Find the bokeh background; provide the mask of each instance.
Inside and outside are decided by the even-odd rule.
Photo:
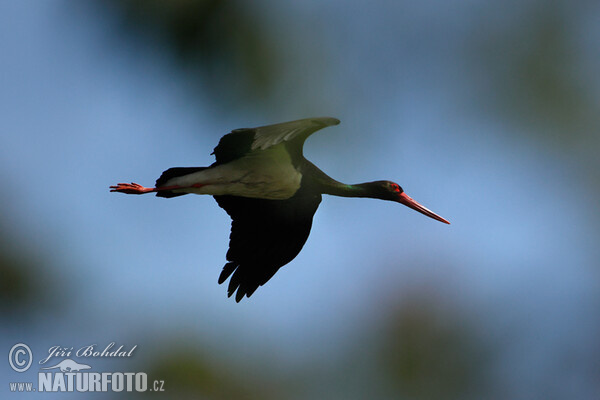
[[[166,398],[247,399],[597,399],[600,394],[600,132],[600,3],[592,0],[424,1],[346,1],[92,0],[84,1],[1,1],[0,6],[0,236],[0,348],[5,355],[16,342],[28,343],[37,362],[50,346],[80,347],[88,344],[138,346],[132,359],[89,360],[96,371],[146,371],[151,379],[165,380]],[[164,169],[174,166],[203,166],[212,163],[211,151],[222,135],[233,129],[322,115],[338,117],[343,123],[315,134],[305,145],[305,155],[335,179],[349,183],[388,178],[399,182],[410,195],[452,222],[448,227],[399,205],[381,201],[326,197],[316,215],[311,236],[300,255],[250,298],[236,304],[216,282],[228,246],[229,218],[208,195],[170,199],[109,193],[108,186],[125,180],[151,185]],[[38,365],[19,375],[5,361],[0,371],[3,393],[8,394],[8,382],[37,380]],[[107,393],[96,398],[120,398],[126,395]]]

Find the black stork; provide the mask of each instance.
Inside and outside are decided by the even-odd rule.
[[[327,117],[304,119],[254,128],[237,129],[222,137],[214,151],[216,161],[208,167],[176,167],[164,171],[152,189],[133,183],[121,183],[110,187],[111,191],[129,194],[141,194],[155,192],[158,197],[170,198],[192,193],[212,195],[220,206],[228,213],[232,220],[229,249],[226,255],[227,261],[218,279],[219,285],[231,276],[228,288],[228,297],[237,291],[235,298],[238,303],[245,296],[250,297],[258,287],[263,285],[283,266],[290,262],[299,254],[309,235],[313,217],[324,194],[346,197],[367,197],[398,202],[434,219],[449,224],[447,220],[436,214],[409,197],[398,184],[390,181],[377,181],[352,185],[340,183],[328,176],[303,156],[303,144],[311,134],[325,127],[340,124],[338,119]]]

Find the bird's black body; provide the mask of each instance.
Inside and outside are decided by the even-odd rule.
[[[280,268],[288,263],[298,255],[307,240],[311,230],[313,217],[322,199],[321,193],[317,188],[318,183],[311,179],[311,174],[303,173],[300,189],[291,198],[283,200],[275,200],[225,195],[213,196],[219,206],[225,210],[232,220],[229,249],[226,255],[227,261],[219,277],[219,285],[231,277],[228,288],[229,297],[237,290],[235,298],[238,302],[245,296],[250,297],[258,287],[266,283]],[[231,162],[245,156],[252,151],[251,147],[257,130],[244,128],[235,130],[222,137],[218,145],[213,151],[216,161],[209,167],[177,167],[166,170],[156,182],[157,189],[174,177],[185,175]],[[302,156],[302,147],[307,135],[284,144],[295,168],[302,172],[315,169],[325,176],[320,170]],[[170,191],[158,191],[156,196],[169,198],[187,194]]]
[[[321,195],[301,189],[292,198],[285,200],[269,200],[231,196],[214,196],[215,200],[230,216],[232,220],[229,249],[225,258],[229,261],[224,267],[219,278],[219,283],[223,283],[231,274],[231,278],[228,288],[228,295],[233,294],[237,289],[236,300],[240,301],[244,295],[250,296],[258,287],[264,284],[283,266],[295,258],[303,247],[310,233],[313,217],[321,201]]]
[[[250,297],[258,287],[265,284],[278,270],[296,257],[304,245],[310,233],[313,217],[322,199],[322,194],[350,197],[369,197],[400,202],[426,215],[444,222],[448,222],[405,195],[399,185],[389,181],[378,181],[355,185],[346,185],[334,180],[304,158],[302,150],[305,139],[319,129],[340,123],[337,119],[324,117],[301,120],[255,128],[237,129],[222,137],[214,152],[216,160],[210,167],[180,167],[167,169],[156,182],[156,187],[151,189],[135,184],[119,184],[110,188],[114,191],[132,194],[155,192],[158,197],[170,198],[190,193],[212,194],[219,206],[225,210],[232,219],[229,249],[226,255],[227,261],[218,279],[219,285],[229,278],[228,297],[236,293],[235,299],[239,302],[244,296]],[[257,187],[265,188],[265,192],[256,191]]]

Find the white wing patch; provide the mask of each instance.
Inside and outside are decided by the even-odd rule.
[[[252,152],[244,157],[225,164],[169,180],[165,185],[179,185],[185,188],[172,190],[174,192],[215,195],[229,195],[245,197],[280,200],[287,199],[293,196],[300,187],[302,176],[293,166],[289,155],[284,146],[271,146],[268,150]],[[194,188],[195,183],[203,186]]]
[[[253,150],[263,150],[283,142],[291,140],[301,134],[307,134],[307,136],[325,127],[339,124],[339,119],[328,117],[320,117],[318,118],[311,118],[254,128],[256,132],[251,148]]]

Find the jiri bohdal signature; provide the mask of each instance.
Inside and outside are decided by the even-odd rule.
[[[75,351],[75,356],[80,357],[100,358],[119,357],[131,357],[134,351],[137,347],[137,344],[127,350],[124,345],[121,345],[117,348],[113,350],[115,346],[115,342],[111,342],[103,350],[99,350],[98,344],[93,344],[84,346]],[[47,363],[51,358],[59,358],[70,357],[73,355],[74,347],[65,347],[56,345],[49,348],[47,357],[39,361],[40,365]]]

